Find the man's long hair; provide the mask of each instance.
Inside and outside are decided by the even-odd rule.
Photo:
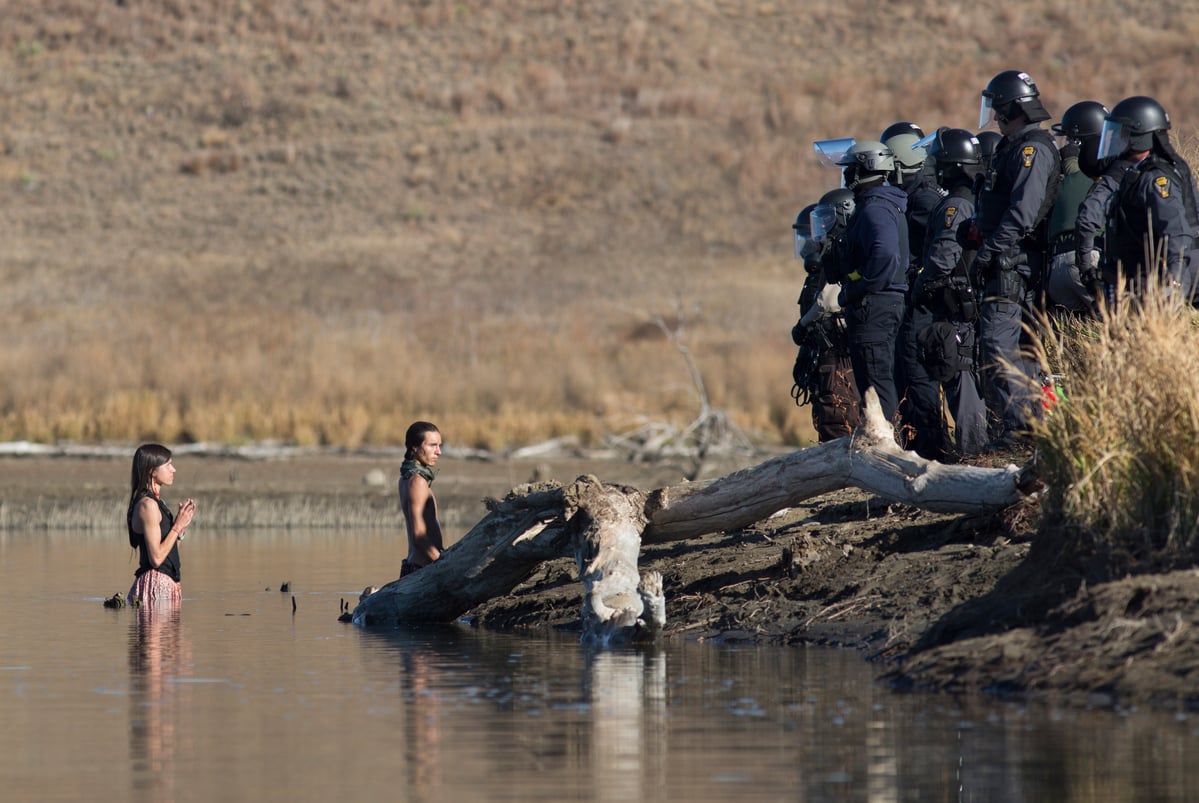
[[[425,435],[430,432],[439,432],[439,429],[432,423],[425,421],[418,421],[411,424],[406,432],[405,439],[406,452],[405,453],[405,459],[415,459],[416,452],[423,444]]]

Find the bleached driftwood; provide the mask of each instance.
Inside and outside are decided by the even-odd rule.
[[[584,642],[603,644],[634,639],[652,640],[665,624],[665,605],[660,574],[652,571],[639,579],[638,566],[642,532],[645,527],[644,494],[636,489],[602,485],[592,477],[585,477],[574,483],[572,497],[579,507],[577,512],[566,510],[568,519],[584,516],[582,529],[575,536],[575,556],[584,588],[582,611],[582,633]]]
[[[882,412],[873,389],[867,389],[864,422],[852,436],[820,444],[708,482],[670,486],[650,493],[647,503],[648,527],[642,538],[647,543],[665,542],[744,527],[813,497],[846,487],[855,487],[926,510],[950,513],[979,513],[1008,507],[1026,495],[1026,472],[1013,465],[995,468],[943,464],[900,449],[894,439],[892,429]]]
[[[664,542],[742,528],[815,496],[846,487],[857,487],[889,499],[934,511],[974,513],[1005,508],[1024,497],[1025,473],[1013,465],[999,468],[942,465],[898,448],[873,391],[867,390],[865,423],[852,436],[808,448],[713,481],[661,488],[647,495],[636,489],[603,484],[584,476],[568,487],[515,488],[503,501],[489,503],[490,513],[436,562],[407,578],[391,582],[359,603],[352,616],[357,624],[452,621],[484,601],[511,591],[543,561],[575,554],[584,586],[583,618],[584,640],[609,641],[651,632],[664,622],[660,577],[639,581],[635,564],[641,542]]]

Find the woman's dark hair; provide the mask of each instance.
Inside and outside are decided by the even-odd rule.
[[[167,447],[154,443],[147,443],[138,447],[133,457],[131,472],[131,492],[127,516],[132,513],[133,507],[142,491],[150,492],[151,487],[151,475],[159,467],[167,463],[172,457],[171,451]],[[139,544],[139,539],[135,537],[130,527],[129,533],[130,545],[135,549]]]
[[[406,432],[405,439],[405,459],[414,459],[416,450],[423,445],[425,436],[428,432],[439,432],[438,428],[432,423],[425,421],[418,421],[411,424]]]

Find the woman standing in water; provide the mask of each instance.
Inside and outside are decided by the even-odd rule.
[[[137,449],[133,458],[131,476],[131,495],[127,515],[127,523],[130,547],[138,550],[139,563],[134,582],[127,595],[129,604],[177,606],[181,601],[179,544],[195,514],[195,501],[189,498],[179,504],[177,514],[173,515],[160,496],[161,487],[172,485],[176,471],[170,450],[160,444],[143,444]]]

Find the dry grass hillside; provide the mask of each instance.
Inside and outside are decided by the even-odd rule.
[[[788,396],[793,349],[789,337],[800,280],[789,240],[793,214],[839,180],[814,162],[810,142],[828,136],[874,137],[895,119],[973,127],[981,87],[1002,68],[1027,69],[1055,114],[1078,99],[1153,94],[1173,112],[1176,137],[1185,145],[1199,126],[1199,6],[1180,0],[1141,4],[1135,13],[1113,0],[984,3],[868,2],[466,0],[399,3],[376,0],[0,0],[0,375],[0,439],[282,441],[349,446],[397,443],[414,417],[437,420],[450,443],[497,447],[570,433],[592,440],[647,419],[686,422],[698,405],[678,344],[695,355],[713,404],[768,442],[804,443],[811,428]],[[682,339],[672,344],[653,321],[658,316]]]

